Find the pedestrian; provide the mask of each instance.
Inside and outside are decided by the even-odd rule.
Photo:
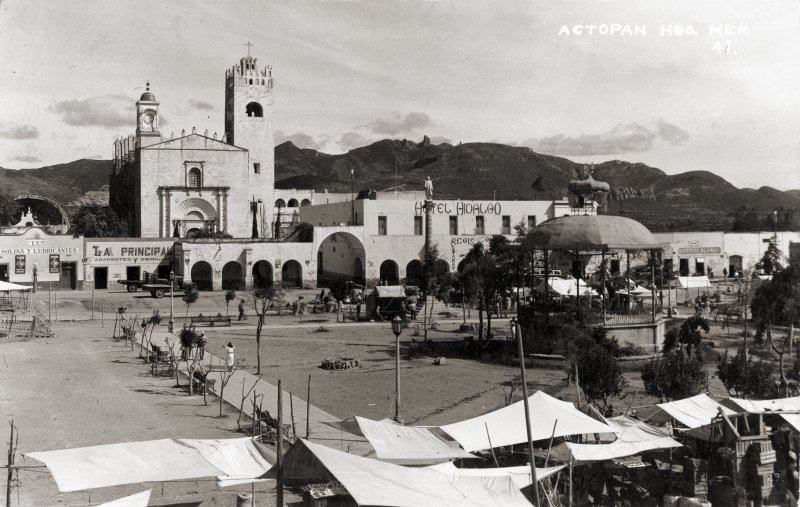
[[[235,363],[235,348],[230,341],[225,347],[227,352],[227,367],[229,371],[232,369]]]
[[[723,278],[726,279],[727,279],[728,273],[727,268],[723,268],[722,274],[723,272]]]
[[[362,304],[360,296],[359,296],[356,303],[356,320],[357,322],[360,318],[361,310],[361,306]]]
[[[244,299],[240,299],[240,304],[239,302],[238,309],[239,314],[237,320],[239,321],[246,320],[245,309],[245,303]]]
[[[412,338],[408,351],[408,356],[409,360],[417,356],[418,345],[416,339]]]
[[[325,291],[326,290],[322,289],[319,296],[319,302],[320,304],[324,302]]]

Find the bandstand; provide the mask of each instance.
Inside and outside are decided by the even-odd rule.
[[[565,345],[558,331],[566,325],[605,327],[610,337],[616,337],[620,344],[630,342],[652,352],[659,350],[663,342],[664,328],[660,300],[657,295],[656,275],[661,273],[660,263],[662,247],[646,227],[637,221],[624,217],[603,215],[557,217],[541,224],[528,233],[522,245],[539,268],[533,271],[541,274],[534,278],[534,297],[520,309],[520,318],[526,343],[526,350],[536,353],[562,353]],[[638,286],[632,281],[631,256],[649,255],[648,269],[650,289]],[[553,269],[562,267],[569,262],[572,276],[554,283]],[[617,265],[625,258],[625,273],[614,278],[609,271],[609,262],[614,259]]]

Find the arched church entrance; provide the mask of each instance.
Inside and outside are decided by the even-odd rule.
[[[253,283],[254,289],[265,289],[271,287],[273,284],[273,270],[272,266],[268,261],[260,260],[253,265],[252,273],[253,277]]]
[[[191,275],[193,286],[199,290],[207,290],[209,291],[213,289],[213,278],[211,265],[205,261],[199,261],[192,266],[191,271]]]
[[[294,260],[289,260],[282,264],[282,286],[285,288],[302,288],[302,271],[300,263]]]
[[[245,282],[241,265],[238,261],[232,261],[225,264],[222,271],[222,290],[245,290]]]
[[[379,271],[380,281],[380,285],[399,285],[399,268],[397,263],[391,259],[387,259],[381,263]]]
[[[362,243],[356,236],[346,232],[334,232],[328,236],[321,242],[317,252],[317,286],[332,288],[337,284],[348,282],[354,282],[363,285],[363,269],[362,260],[365,256],[365,251]]]

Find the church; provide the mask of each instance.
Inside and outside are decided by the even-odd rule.
[[[268,238],[271,228],[274,181],[273,86],[271,67],[260,68],[256,58],[249,55],[225,72],[225,117],[224,134],[182,131],[179,137],[164,135],[159,126],[159,102],[149,85],[135,106],[136,132],[114,142],[109,204],[119,216],[127,221],[131,237],[165,238],[170,237],[190,238],[204,231],[225,233],[236,238]]]

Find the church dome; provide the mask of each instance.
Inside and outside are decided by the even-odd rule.
[[[140,100],[141,101],[149,101],[153,102],[157,101],[155,96],[152,92],[148,91],[146,91],[141,95]]]

